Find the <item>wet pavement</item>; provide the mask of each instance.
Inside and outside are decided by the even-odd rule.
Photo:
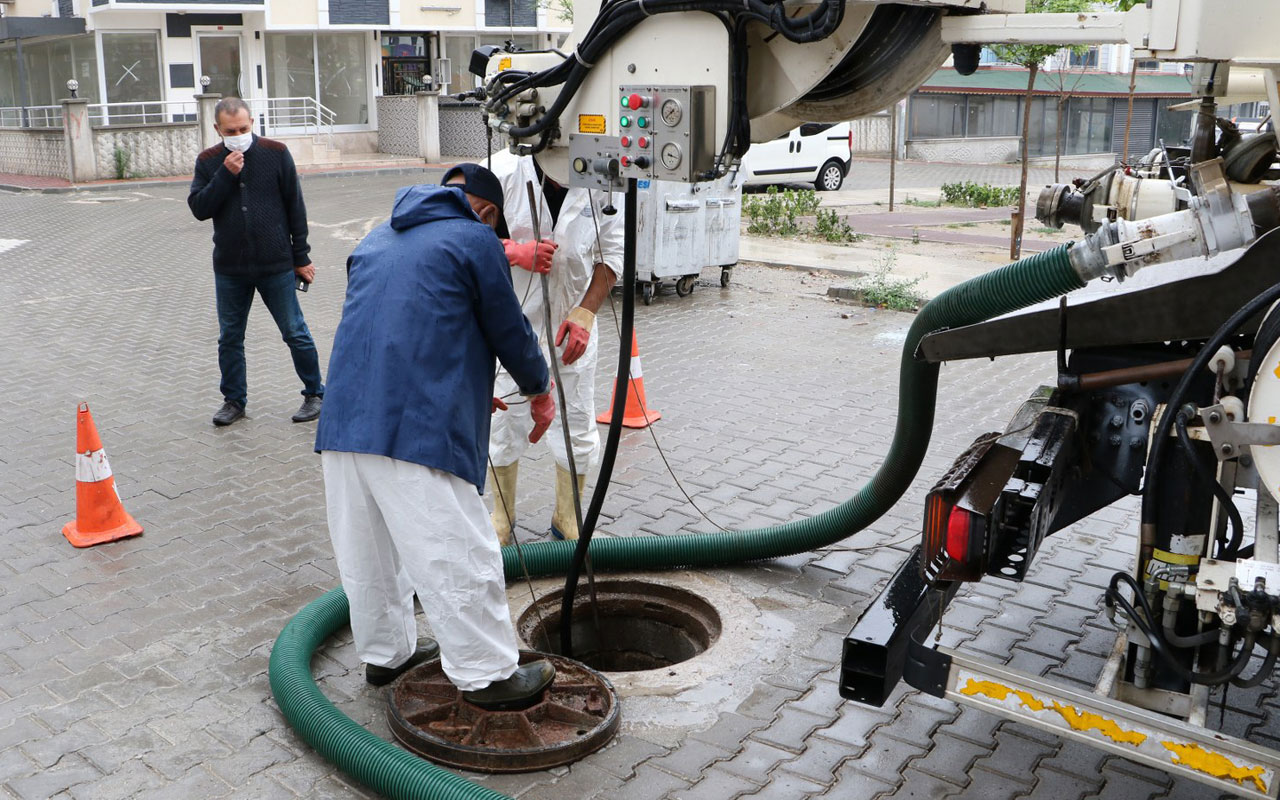
[[[82,194],[0,194],[0,534],[0,795],[24,798],[342,798],[371,796],[314,753],[286,726],[270,694],[266,666],[273,639],[295,612],[337,583],[311,426],[288,422],[301,399],[287,350],[260,304],[249,320],[249,418],[225,430],[208,423],[219,402],[209,228],[189,217],[181,185]],[[841,639],[918,538],[923,493],[975,435],[1002,426],[1019,402],[1055,372],[1050,355],[945,366],[932,447],[910,492],[873,527],[827,549],[760,564],[646,576],[699,593],[720,611],[724,631],[704,654],[664,674],[613,675],[622,700],[622,727],[613,744],[570,767],[519,775],[467,777],[522,800],[804,798],[1208,798],[1218,793],[1095,750],[912,691],[899,690],[883,709],[846,703],[837,694]],[[652,430],[625,433],[599,535],[657,536],[771,525],[827,510],[853,494],[879,465],[894,427],[898,354],[912,316],[837,304],[826,298],[824,281],[803,273],[742,265],[724,290],[715,270],[685,299],[668,290],[636,314],[647,398],[664,416]],[[1115,638],[1101,608],[1101,588],[1111,573],[1132,565],[1136,503],[1121,503],[1047,540],[1024,584],[981,583],[961,593],[943,618],[942,641],[986,658],[1080,685],[1092,684]],[[345,255],[389,209],[394,189],[415,176],[369,175],[305,180],[318,282],[301,301],[325,362],[343,301]],[[74,508],[74,411],[89,401],[127,508],[147,529],[141,537],[86,550],[72,549],[59,532]],[[325,694],[356,721],[387,737],[384,691],[367,686],[346,633],[320,651],[312,667]],[[1280,744],[1274,681],[1227,697],[1226,729],[1267,746]],[[550,455],[540,446],[520,475],[519,534],[525,542],[545,538],[552,500]],[[598,400],[606,402],[617,343],[604,341]],[[508,593],[517,616],[529,603],[530,586],[512,580]],[[532,591],[542,597],[559,582],[539,579]]]

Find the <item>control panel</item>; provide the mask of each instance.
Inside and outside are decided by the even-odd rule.
[[[617,132],[617,136],[605,136],[600,117],[580,117],[579,133],[570,136],[571,184],[594,188],[618,188],[616,181],[628,179],[695,182],[707,180],[715,166],[716,148],[714,125],[714,86],[667,86],[623,85],[618,87],[618,101],[609,128]],[[599,127],[588,133],[587,124]]]

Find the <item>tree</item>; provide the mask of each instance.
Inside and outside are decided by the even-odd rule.
[[[1064,49],[1060,54],[1056,63],[1056,67],[1052,72],[1051,82],[1057,98],[1055,160],[1054,167],[1054,182],[1059,183],[1060,161],[1062,152],[1064,124],[1064,109],[1083,79],[1086,69],[1087,59],[1081,59],[1080,70],[1076,73],[1070,63],[1070,54],[1081,56],[1087,54],[1088,48],[1082,45]],[[1074,71],[1074,80],[1070,79]]]
[[[1026,193],[1029,153],[1029,124],[1032,99],[1037,75],[1042,63],[1060,49],[1062,45],[995,45],[992,49],[1002,61],[1019,65],[1028,69],[1028,83],[1024,102],[1021,150],[1021,173],[1018,200],[1018,214],[1011,228],[1010,258],[1017,259],[1020,254],[1026,204]],[[1058,13],[1071,12],[1076,13],[1088,11],[1093,3],[1088,0],[1027,0],[1026,9],[1028,13]]]

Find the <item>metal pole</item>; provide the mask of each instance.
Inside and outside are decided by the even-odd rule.
[[[554,331],[551,319],[551,299],[547,272],[539,273],[544,313],[544,324],[548,351],[557,392],[562,432],[572,487],[576,527],[581,533],[583,520],[575,459],[573,453],[571,435],[567,417],[567,405],[554,342]],[[539,207],[533,181],[528,180],[526,186],[530,207],[535,242],[541,242]],[[595,624],[599,627],[598,606],[593,571],[588,554],[585,564],[588,580],[589,592]]]
[[[1134,56],[1131,49],[1131,55],[1132,63],[1128,93],[1128,100],[1127,115],[1125,125],[1124,139],[1122,159],[1122,163],[1128,164],[1129,145],[1134,97],[1136,86],[1136,80],[1137,60]]]
[[[29,127],[30,123],[28,107],[29,103],[28,84],[28,77],[25,68],[22,39],[18,38],[16,42],[17,73],[18,81],[18,97],[21,108],[21,127]]]
[[[891,214],[894,209],[897,144],[897,118],[899,105],[896,101],[890,108],[890,165],[889,188],[889,202],[888,209]]]

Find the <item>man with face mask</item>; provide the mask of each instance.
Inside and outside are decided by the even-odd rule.
[[[554,678],[554,667],[545,659],[518,666],[517,641],[506,598],[501,554],[482,499],[491,410],[507,406],[492,394],[497,359],[511,376],[517,392],[529,399],[533,442],[543,435],[555,415],[548,367],[511,286],[507,258],[493,230],[502,219],[503,193],[496,176],[476,164],[467,164],[447,172],[444,185],[409,186],[398,191],[390,220],[368,234],[349,258],[347,294],[329,365],[329,392],[315,441],[323,466],[330,535],[348,601],[355,645],[369,683],[382,686],[415,665],[440,655],[443,671],[469,702],[489,708],[513,708],[534,701]],[[418,641],[413,602],[415,591],[437,641]]]
[[[307,217],[298,176],[290,153],[282,143],[253,135],[250,108],[240,98],[228,97],[216,103],[215,127],[224,142],[199,153],[187,205],[198,220],[213,219],[213,260],[219,328],[218,353],[224,404],[213,417],[214,426],[228,426],[245,415],[247,387],[244,335],[255,292],[261,296],[291,353],[295,369],[302,383],[303,404],[292,417],[293,422],[313,421],[319,416],[325,391],[316,348],[294,290],[314,281],[315,269],[309,256]]]

